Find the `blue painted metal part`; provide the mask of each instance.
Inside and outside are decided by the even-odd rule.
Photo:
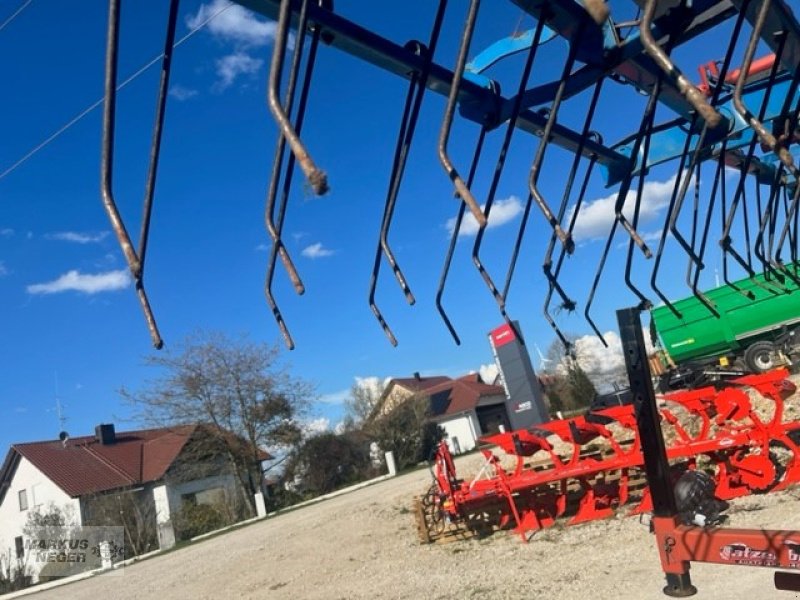
[[[665,163],[675,159],[683,154],[687,135],[691,123],[683,118],[663,125],[652,135],[650,152],[647,163],[644,168],[648,169],[656,165]],[[727,95],[716,107],[728,120],[727,149],[731,151],[748,146],[756,134],[735,110],[731,97]],[[780,115],[791,84],[791,74],[785,73],[778,76],[772,86],[772,90],[765,113],[764,122],[769,123]],[[766,92],[766,82],[760,81],[746,88],[743,97],[748,106],[760,107]],[[634,141],[632,137],[612,146],[615,151],[630,158]],[[712,155],[722,147],[720,141],[710,141],[704,150],[705,158]],[[618,182],[613,171],[603,167],[608,186]],[[642,157],[638,157],[634,173],[639,173],[643,167],[640,163]],[[794,104],[800,101],[800,92],[795,92]],[[695,146],[691,146],[690,152],[695,151]]]
[[[497,41],[481,52],[467,64],[465,68],[467,73],[481,73],[503,59],[517,54],[529,50],[534,40],[534,30],[530,29],[518,35],[510,36]],[[543,26],[543,30],[539,45],[541,45],[554,39],[558,34],[547,26]]]

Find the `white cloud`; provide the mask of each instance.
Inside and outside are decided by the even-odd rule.
[[[321,258],[330,256],[334,254],[334,251],[323,247],[323,243],[319,242],[308,246],[302,250],[301,254],[305,257],[313,259]]]
[[[613,331],[608,331],[602,335],[609,347],[605,347],[596,335],[588,335],[578,338],[574,343],[578,364],[585,372],[603,374],[616,371],[624,367],[624,360],[621,341],[617,333]]]
[[[184,101],[192,98],[198,95],[198,90],[192,89],[177,84],[170,87],[169,92],[169,96],[173,97],[178,101]]]
[[[0,229],[0,236],[7,237],[13,236],[15,232],[13,229],[9,228],[2,228],[4,229]]]
[[[308,438],[313,436],[330,430],[330,419],[322,417],[303,422],[301,425],[304,437]]]
[[[265,243],[259,243],[255,248],[256,251],[261,252],[265,252],[269,250],[271,246]]]
[[[608,196],[585,203],[581,208],[574,227],[573,234],[576,241],[585,241],[600,238],[605,238],[608,234],[615,218],[614,208],[618,194],[614,192]],[[676,176],[672,176],[669,180],[661,182],[653,181],[644,184],[639,220],[640,226],[652,221],[667,207],[674,188]],[[637,193],[637,189],[630,189],[626,197],[623,209],[623,214],[628,220],[632,219]]]
[[[59,232],[45,235],[46,239],[71,242],[81,244],[98,243],[105,239],[109,235],[108,231],[92,234],[93,233],[74,232],[69,231],[65,232]]]
[[[323,403],[330,404],[343,404],[345,400],[349,397],[350,393],[350,389],[348,388],[346,389],[340,390],[332,393],[324,394],[318,398],[318,401]]]
[[[487,228],[493,228],[501,226],[509,222],[518,216],[523,210],[522,204],[519,198],[513,195],[506,199],[497,200],[493,205],[488,218]],[[466,211],[459,230],[459,236],[463,236],[476,235],[479,229],[478,224],[476,220],[470,211]],[[445,226],[451,235],[455,227],[456,218],[455,217],[448,220]],[[485,210],[485,204],[480,207]]]
[[[72,270],[50,282],[29,285],[26,289],[29,294],[50,294],[68,291],[77,291],[89,294],[120,290],[128,287],[133,283],[127,270],[119,270],[96,274],[83,274],[76,270]]]
[[[478,372],[482,380],[488,384],[493,384],[499,374],[499,369],[495,363],[490,363],[479,366]]]
[[[262,59],[257,59],[242,51],[239,51],[225,56],[215,61],[217,78],[216,88],[221,91],[231,86],[238,77],[242,75],[251,75],[255,73],[260,69],[264,62]]]
[[[206,26],[207,30],[215,37],[223,41],[249,46],[261,46],[269,44],[274,40],[277,23],[260,19],[252,12],[238,5],[233,5],[227,0],[212,0],[211,2],[202,4],[195,15],[187,16],[186,25],[193,30],[198,28],[207,20],[213,16]]]

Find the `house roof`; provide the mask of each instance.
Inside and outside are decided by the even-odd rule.
[[[189,425],[121,432],[116,432],[114,443],[103,444],[93,436],[69,438],[64,442],[57,440],[13,444],[0,473],[0,503],[20,457],[24,457],[70,496],[74,497],[161,480],[177,458],[190,438],[204,426],[194,424]]]
[[[446,376],[432,376],[428,377],[392,378],[386,388],[388,390],[392,384],[397,385],[416,393],[422,392],[446,382],[450,381],[450,378]]]
[[[477,374],[472,374],[453,380],[448,380],[425,391],[425,395],[430,396],[432,413],[434,417],[443,417],[474,409],[482,398],[493,396],[504,396],[504,390],[500,386],[484,384]]]

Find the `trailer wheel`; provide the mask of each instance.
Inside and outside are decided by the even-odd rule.
[[[759,341],[752,344],[745,350],[744,359],[746,365],[748,369],[756,373],[762,373],[770,370],[776,367],[775,350],[775,345],[768,341]]]

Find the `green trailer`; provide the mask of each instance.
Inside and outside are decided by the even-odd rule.
[[[673,303],[676,313],[665,305],[650,310],[654,326],[663,349],[676,366],[716,364],[723,367],[735,366],[750,372],[761,372],[770,369],[796,351],[794,329],[800,327],[800,286],[788,276],[783,283],[778,283],[773,276],[768,280],[761,274],[706,291],[705,296],[718,312],[718,318],[694,295]]]

